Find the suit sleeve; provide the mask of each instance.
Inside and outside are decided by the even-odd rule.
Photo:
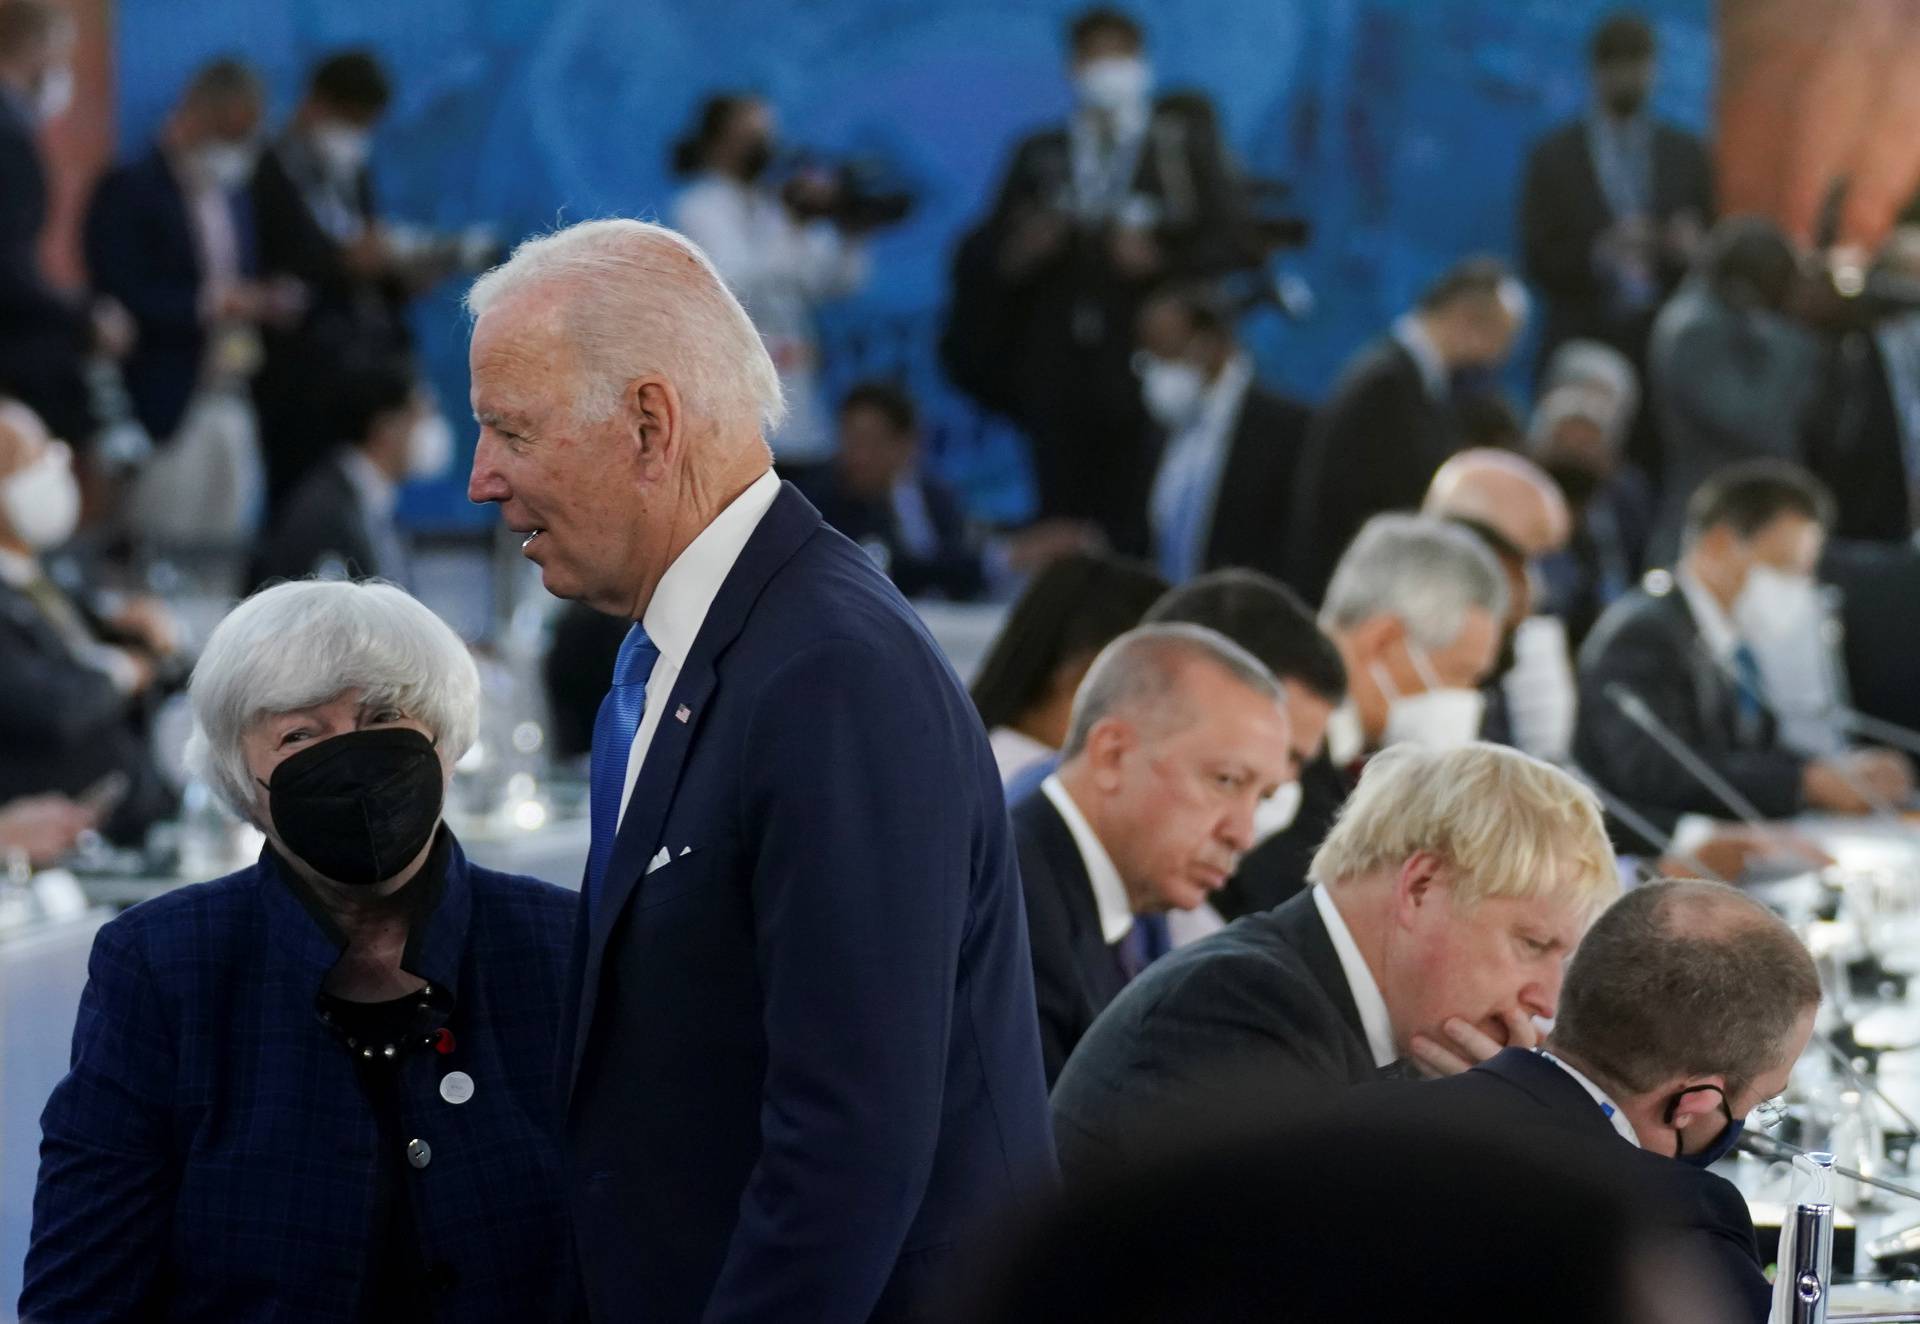
[[[1077,992],[1072,954],[1065,947],[1066,920],[1052,887],[1040,881],[1023,857],[1021,867],[1034,979],[1034,987],[1046,1081],[1049,1091],[1057,1081],[1076,1040]]]
[[[854,1324],[867,1320],[884,1290],[930,1179],[939,1128],[961,942],[969,911],[974,808],[954,784],[951,769],[965,765],[964,729],[930,692],[938,682],[929,664],[879,643],[833,638],[802,650],[769,682],[742,754],[751,769],[742,817],[758,834],[759,850],[751,881],[768,1058],[761,1110],[761,1151],[743,1193],[736,1229],[704,1317],[711,1324],[794,1320]]]
[[[1729,751],[1711,749],[1693,691],[1694,666],[1652,622],[1641,620],[1624,627],[1581,665],[1577,754],[1595,778],[1628,801],[1656,808],[1655,821],[1665,828],[1683,811],[1723,816],[1729,811],[1649,736],[1629,720],[1607,696],[1608,686],[1618,683],[1640,697],[1662,723],[1769,818],[1787,818],[1800,811],[1803,758],[1782,749]]]
[[[0,134],[0,320],[23,326],[36,322],[50,329],[64,327],[77,336],[83,335],[84,314],[79,302],[56,289],[46,280],[39,261],[39,217],[29,203],[29,190],[22,184],[38,170],[32,140],[23,136]]]
[[[88,269],[94,288],[117,299],[130,311],[144,334],[192,332],[201,325],[200,290],[191,283],[156,279],[150,273],[145,219],[154,200],[141,197],[127,174],[109,174],[97,189],[87,209],[84,226],[84,247]]]
[[[83,665],[52,659],[25,645],[19,633],[5,621],[0,621],[0,736],[24,749],[39,745],[69,745],[126,713],[130,702],[105,673]]]
[[[178,1172],[170,1152],[168,1114],[175,1064],[171,1034],[163,1018],[147,956],[122,920],[103,927],[96,939],[78,1012],[69,1074],[57,1085],[42,1116],[43,1143],[21,1307],[23,1318],[47,1320],[152,1318],[159,1304],[150,1300],[160,1280]]]
[[[1820,372],[1818,342],[1783,319],[1763,316],[1755,325],[1743,325],[1723,317],[1701,318],[1677,328],[1660,353],[1655,382],[1661,401],[1674,420],[1693,437],[1691,445],[1709,447],[1729,462],[1759,453],[1796,454]]]
[[[1398,449],[1406,445],[1408,403],[1399,383],[1384,375],[1373,375],[1340,388],[1312,426],[1293,498],[1294,529],[1289,560],[1291,585],[1315,604],[1320,601],[1341,555],[1368,518],[1383,511],[1418,508],[1428,477]]]
[[[1553,298],[1581,300],[1597,297],[1602,287],[1592,264],[1594,224],[1578,215],[1569,204],[1560,181],[1556,177],[1561,139],[1557,136],[1538,145],[1527,161],[1521,193],[1520,222],[1523,267],[1528,278]]]

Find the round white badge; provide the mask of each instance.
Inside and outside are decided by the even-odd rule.
[[[474,1094],[474,1082],[470,1075],[461,1071],[452,1071],[442,1078],[439,1089],[442,1098],[448,1103],[457,1105],[466,1103]]]

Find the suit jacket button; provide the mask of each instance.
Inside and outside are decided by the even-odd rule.
[[[424,1140],[416,1138],[409,1141],[406,1147],[406,1156],[409,1163],[414,1169],[425,1169],[432,1160],[431,1146]]]

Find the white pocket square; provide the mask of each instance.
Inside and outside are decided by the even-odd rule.
[[[662,847],[656,855],[649,862],[646,871],[648,875],[669,863],[671,858],[668,848]]]

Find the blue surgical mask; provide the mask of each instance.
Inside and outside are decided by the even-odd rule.
[[[1694,1153],[1683,1152],[1684,1136],[1677,1133],[1675,1158],[1683,1163],[1701,1168],[1707,1168],[1733,1151],[1742,1136],[1745,1126],[1745,1119],[1732,1117],[1723,1091],[1716,1086],[1703,1084],[1676,1093],[1669,1099],[1664,1117],[1666,1124],[1671,1125],[1681,1099],[1691,1093],[1710,1090],[1719,1095],[1722,1110],[1728,1117],[1727,1125],[1705,1149]]]

